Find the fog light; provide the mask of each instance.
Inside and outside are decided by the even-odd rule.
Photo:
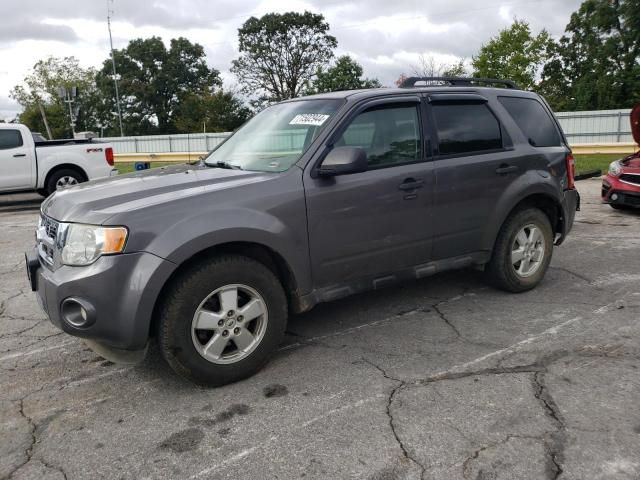
[[[64,322],[76,328],[85,328],[95,323],[96,317],[96,313],[94,308],[87,300],[71,297],[64,300],[61,305],[61,316]]]
[[[611,196],[611,200],[616,201],[617,201],[619,197],[617,193],[613,193]]]

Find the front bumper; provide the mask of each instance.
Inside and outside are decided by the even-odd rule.
[[[619,180],[618,178],[607,175],[603,180],[601,195],[603,203],[636,207],[640,208],[640,186],[634,186]]]
[[[39,303],[53,324],[71,335],[94,340],[112,348],[127,350],[142,350],[147,344],[153,310],[162,287],[175,268],[174,264],[149,253],[142,252],[101,257],[91,265],[82,267],[61,266],[54,271],[43,265],[35,248],[26,253],[27,272],[32,289],[36,293]],[[63,310],[63,305],[71,300],[87,306],[91,319],[82,326]]]

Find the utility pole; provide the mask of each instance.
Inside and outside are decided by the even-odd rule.
[[[73,105],[75,101],[78,91],[77,87],[58,87],[58,93],[63,102],[67,104],[69,109],[69,113],[70,125],[72,133],[72,138],[75,138],[75,122],[77,114],[77,111],[74,113]]]
[[[107,19],[109,35],[111,56],[115,88],[116,102],[120,134],[121,137],[124,136],[123,130],[121,109],[117,76],[113,45],[111,28],[110,17],[113,12],[110,8],[109,3],[114,1],[112,0],[107,0]]]
[[[45,111],[39,98],[38,98],[37,102],[45,127],[49,141],[50,140],[54,139],[53,138],[47,119]]]

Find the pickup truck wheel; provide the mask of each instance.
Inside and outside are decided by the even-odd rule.
[[[199,384],[210,386],[218,386],[238,381],[255,373],[266,363],[271,353],[278,347],[284,335],[287,319],[287,301],[282,287],[276,276],[262,264],[252,259],[240,256],[220,256],[186,271],[175,281],[163,302],[159,312],[159,329],[158,340],[163,357],[177,373]]]
[[[70,169],[62,169],[52,173],[48,181],[46,189],[49,195],[57,190],[65,188],[83,182],[84,180],[83,176],[78,171]]]
[[[513,213],[504,223],[498,235],[492,257],[485,269],[489,282],[498,288],[515,293],[527,291],[535,287],[543,279],[551,260],[553,248],[553,231],[549,220],[545,213],[535,207]]]

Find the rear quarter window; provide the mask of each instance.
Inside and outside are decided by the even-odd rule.
[[[517,97],[508,97],[504,96],[498,98],[502,105],[513,119],[528,140],[531,145],[535,147],[540,147],[561,146],[562,144],[560,135],[553,120],[541,103],[534,99]]]
[[[15,129],[0,129],[0,149],[10,149],[19,147],[23,145],[23,141],[22,136],[19,130]]]

